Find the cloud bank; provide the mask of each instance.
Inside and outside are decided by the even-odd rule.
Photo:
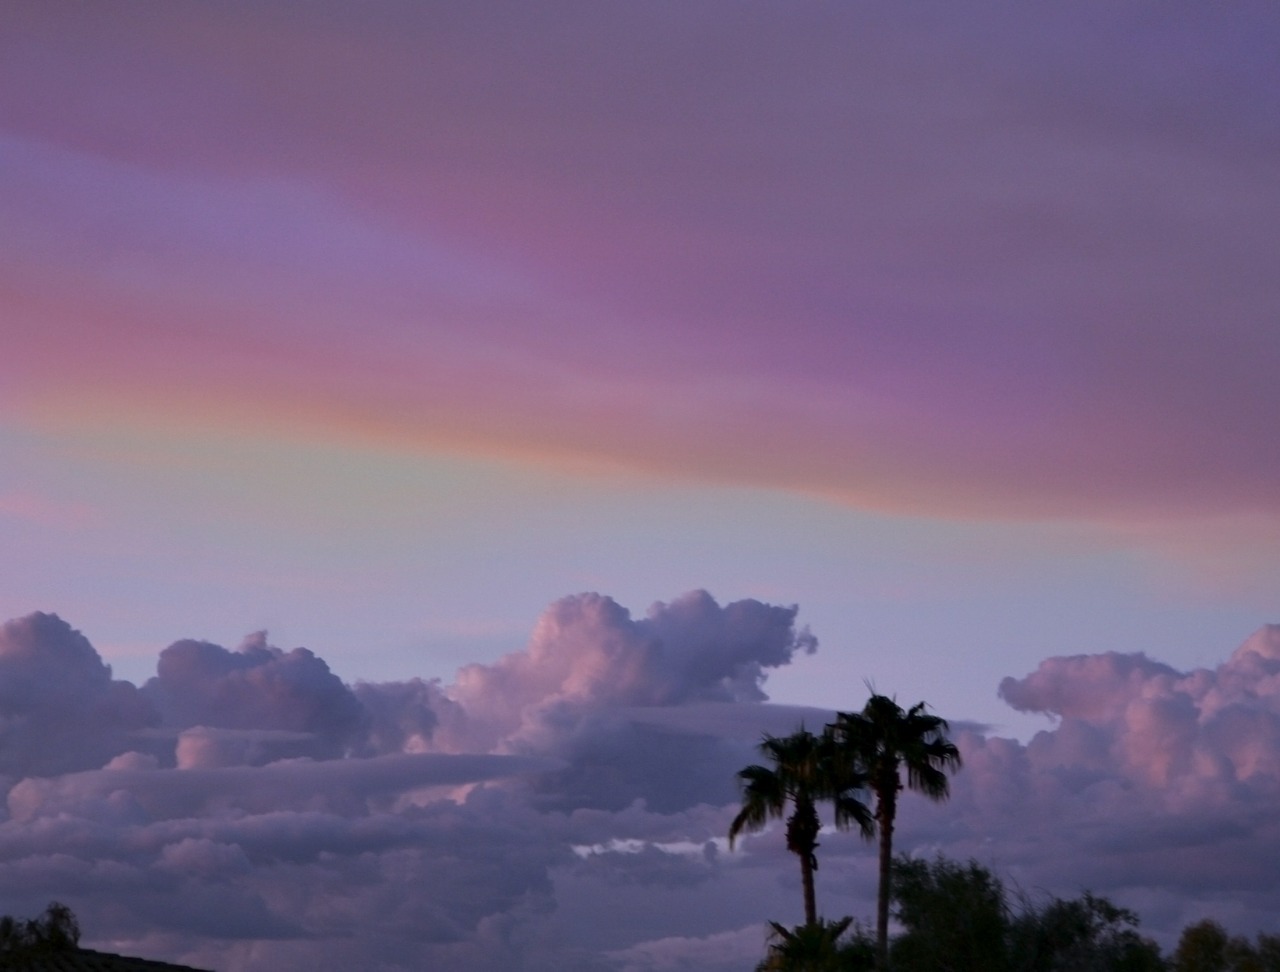
[[[539,942],[538,924],[555,909],[554,876],[560,869],[599,871],[573,851],[634,834],[614,824],[628,815],[656,837],[684,840],[682,829],[643,807],[648,799],[679,814],[698,807],[695,789],[731,797],[730,775],[749,747],[701,733],[640,726],[617,713],[698,703],[760,707],[765,672],[816,646],[815,638],[795,625],[796,609],[743,600],[722,606],[704,592],[694,592],[636,618],[610,598],[590,593],[558,601],[541,618],[527,648],[488,665],[468,665],[451,687],[423,681],[345,685],[312,652],[275,648],[258,632],[233,650],[194,640],[180,640],[159,653],[156,676],[140,688],[116,680],[86,638],[55,615],[34,614],[0,628],[0,770],[7,813],[0,827],[0,867],[8,886],[28,889],[6,907],[17,912],[48,895],[68,899],[99,938],[230,970],[283,965],[320,968],[368,967],[369,955],[387,968],[416,968],[439,962],[477,969],[538,967],[539,956],[572,953],[572,941]],[[723,829],[716,814],[703,808],[698,840],[704,842]],[[660,861],[683,859],[651,848]],[[578,957],[584,968],[604,959]]]
[[[280,650],[258,632],[234,649],[182,640],[159,653],[156,676],[140,688],[115,680],[88,640],[55,615],[33,614],[0,627],[0,772],[5,812],[0,824],[0,877],[9,911],[37,911],[52,896],[72,904],[95,943],[234,972],[280,967],[626,970],[731,969],[761,952],[765,919],[797,920],[799,876],[776,831],[751,836],[731,855],[723,839],[737,799],[732,781],[762,731],[785,732],[831,715],[770,704],[762,688],[767,671],[817,647],[792,608],[746,600],[723,605],[695,591],[638,616],[599,593],[567,597],[548,607],[523,651],[461,669],[454,682],[343,683],[306,649]],[[1071,895],[1086,887],[1137,908],[1166,940],[1188,921],[1208,912],[1245,931],[1273,928],[1280,901],[1269,866],[1280,844],[1280,624],[1261,628],[1216,668],[1181,672],[1140,652],[1055,657],[999,687],[1010,706],[1054,720],[1025,744],[955,723],[966,763],[945,806],[904,799],[898,844],[906,852],[976,856],[1027,888]],[[874,876],[871,848],[850,834],[824,836],[818,894],[825,913],[869,915]]]

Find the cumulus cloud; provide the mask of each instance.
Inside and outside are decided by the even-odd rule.
[[[267,644],[265,631],[247,637],[235,652],[207,642],[188,640],[176,642],[160,653],[156,675],[142,687],[142,693],[154,704],[166,726],[182,729],[198,726],[238,730],[275,730],[309,734],[334,756],[353,740],[365,721],[364,709],[350,688],[331,672],[325,662],[303,647],[286,652]]]
[[[1182,672],[1137,652],[1047,658],[1028,676],[1003,680],[1000,695],[1017,708],[1051,715],[1056,723],[1025,743],[964,732],[959,738],[966,769],[954,779],[952,804],[942,809],[909,802],[905,841],[968,852],[1012,870],[1025,887],[1051,887],[1067,893],[1086,886],[1150,908],[1163,924],[1155,929],[1168,937],[1183,923],[1204,913],[1222,914],[1222,898],[1246,930],[1270,928],[1280,900],[1264,862],[1280,853],[1280,828],[1274,822],[1280,807],[1280,626],[1269,625],[1256,632],[1218,667]]]
[[[640,620],[608,596],[581,594],[555,602],[540,618],[526,650],[509,655],[490,665],[472,665],[461,670],[449,694],[466,710],[471,744],[485,748],[500,745],[523,747],[544,745],[547,737],[569,733],[582,713],[625,706],[671,706],[697,702],[759,702],[767,698],[761,687],[767,669],[789,663],[796,651],[813,652],[818,642],[807,630],[795,630],[796,609],[743,600],[721,607],[707,592],[696,590],[670,603],[656,603]]]
[[[434,733],[443,713],[454,723],[460,718],[457,705],[447,698],[438,683],[415,678],[402,682],[378,683],[358,682],[353,689],[356,698],[364,710],[366,730],[360,749],[365,753],[380,753],[425,751],[431,747]]]
[[[0,628],[0,715],[4,728],[4,812],[0,820],[0,882],[22,891],[13,906],[35,912],[52,896],[71,902],[90,931],[136,950],[236,972],[284,965],[334,971],[375,960],[388,969],[460,964],[468,968],[605,972],[742,966],[761,953],[765,919],[798,920],[798,871],[777,830],[754,835],[729,854],[723,838],[738,804],[733,772],[752,759],[759,734],[827,722],[830,712],[766,704],[764,675],[816,643],[796,622],[796,609],[746,600],[723,605],[696,591],[635,617],[611,598],[585,593],[551,604],[523,651],[462,670],[453,684],[419,680],[346,686],[310,651],[276,649],[259,633],[234,650],[183,640],[161,651],[156,674],[141,690],[114,680],[88,640],[54,615],[31,615]],[[1209,912],[1246,931],[1269,927],[1280,903],[1269,864],[1280,845],[1280,625],[1260,629],[1217,667],[1184,672],[1137,651],[1056,657],[999,687],[1011,706],[1051,716],[1053,724],[1025,743],[952,720],[966,762],[945,805],[904,797],[896,839],[904,852],[976,857],[1024,887],[1071,895],[1087,887],[1139,909],[1166,942],[1186,922]],[[824,914],[871,914],[875,849],[853,834],[831,832],[821,838],[818,896]]]
[[[696,722],[662,725],[645,715],[650,712],[692,711],[711,705],[755,709],[767,698],[762,688],[767,669],[787,664],[796,652],[816,651],[816,638],[795,624],[797,609],[744,600],[720,606],[706,591],[694,591],[669,603],[655,603],[641,619],[609,597],[585,593],[556,601],[539,619],[527,648],[490,664],[464,667],[447,693],[462,715],[437,731],[437,745],[453,748],[548,754],[563,759],[563,769],[541,776],[534,786],[546,807],[598,806],[619,809],[642,797],[657,809],[676,810],[702,802],[723,802],[734,797],[732,773],[750,754],[750,746],[739,739],[725,739]]]
[[[153,708],[131,683],[111,679],[111,670],[84,636],[54,614],[35,613],[0,626],[0,773],[19,775],[54,773],[97,766],[121,750],[129,733],[155,724],[158,720]]]
[[[1057,732],[1038,734],[1028,749],[1039,761],[1064,766],[1100,766],[1110,772],[1121,771],[1126,780],[1162,786],[1258,786],[1280,780],[1277,743],[1280,738],[1280,626],[1268,625],[1254,634],[1217,669],[1182,673],[1137,653],[1049,658],[1034,673],[1020,680],[1006,678],[999,687],[1002,697],[1021,710],[1044,712],[1061,720]]]
[[[422,680],[345,685],[307,649],[281,650],[257,632],[234,650],[195,640],[177,641],[159,653],[156,675],[140,689],[116,681],[88,641],[55,616],[35,615],[6,625],[0,677],[0,715],[13,724],[38,715],[49,732],[70,724],[79,734],[75,758],[28,773],[35,744],[13,735],[0,836],[0,879],[32,896],[70,899],[87,925],[172,957],[232,970],[262,968],[265,961],[321,969],[349,968],[375,954],[387,969],[458,963],[476,969],[566,968],[610,970],[619,961],[574,941],[576,931],[547,924],[562,886],[683,890],[715,881],[734,768],[747,758],[756,733],[740,710],[761,710],[765,674],[817,642],[795,624],[796,609],[747,600],[723,605],[696,591],[635,617],[610,598],[586,593],[551,604],[523,651],[463,670],[451,686]],[[660,713],[685,712],[665,724]]]
[[[1014,708],[1026,712],[1039,712],[1055,716],[1095,720],[1110,717],[1130,699],[1140,696],[1155,678],[1178,676],[1172,668],[1149,659],[1143,654],[1108,653],[1054,658],[1042,662],[1038,670],[1023,679],[1007,678],[1001,681],[999,695]]]

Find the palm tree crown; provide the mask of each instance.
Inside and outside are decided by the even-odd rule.
[[[770,945],[765,959],[757,965],[755,972],[850,972],[857,969],[869,968],[872,958],[870,944],[857,926],[852,940],[840,940],[853,922],[851,916],[837,920],[828,922],[823,920],[789,929],[776,922],[771,922]]]
[[[752,764],[737,773],[742,789],[742,808],[732,822],[729,831],[730,848],[740,833],[762,829],[770,819],[782,819],[792,807],[786,826],[787,848],[800,858],[806,925],[817,921],[813,874],[817,867],[816,849],[821,826],[816,807],[818,800],[834,801],[836,826],[844,828],[856,823],[866,835],[871,833],[874,825],[869,810],[857,797],[857,791],[865,785],[865,778],[850,764],[838,758],[832,739],[828,735],[816,736],[802,727],[787,738],[765,735],[758,748],[772,766]]]
[[[949,794],[948,770],[961,766],[961,756],[956,746],[946,736],[949,726],[945,719],[928,713],[923,701],[904,711],[893,699],[874,693],[859,713],[837,713],[836,721],[828,727],[828,732],[844,761],[866,773],[867,783],[876,799],[874,818],[880,835],[880,876],[877,906],[877,949],[880,968],[887,968],[887,941],[890,870],[892,858],[892,840],[898,793],[903,789],[902,770],[906,771],[906,786],[934,800],[945,800]]]

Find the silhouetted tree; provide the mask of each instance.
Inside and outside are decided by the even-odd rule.
[[[1115,905],[1107,899],[1087,892],[1080,898],[1067,900],[1054,898],[1041,909],[1025,905],[1011,924],[1008,945],[1010,972],[1160,972],[1166,967],[1157,944],[1137,933],[1138,919],[1136,913]]]
[[[1210,919],[1206,919],[1186,927],[1182,932],[1173,957],[1174,972],[1225,972],[1229,937],[1222,925]]]
[[[945,800],[949,794],[947,771],[961,766],[961,756],[956,746],[946,736],[949,726],[945,719],[927,713],[925,703],[921,702],[904,711],[893,699],[873,693],[860,713],[837,713],[836,721],[826,728],[851,771],[866,772],[869,788],[875,796],[875,822],[879,832],[879,885],[876,926],[878,959],[881,969],[888,969],[888,924],[891,887],[892,842],[898,794],[903,787],[902,772],[906,773],[906,786],[934,800]]]
[[[0,956],[11,958],[68,951],[77,949],[81,931],[74,915],[67,906],[55,901],[50,903],[42,915],[32,919],[18,919],[11,916],[0,917]]]
[[[1280,935],[1260,933],[1257,937],[1256,944],[1256,952],[1261,969],[1265,972],[1280,972]]]
[[[1254,945],[1242,936],[1230,936],[1222,925],[1211,919],[1205,919],[1184,928],[1173,956],[1171,967],[1174,972],[1280,972],[1280,936],[1259,934]]]
[[[765,735],[758,748],[771,765],[752,764],[737,773],[742,790],[742,808],[732,822],[728,834],[731,848],[741,832],[759,830],[771,819],[786,819],[786,845],[800,860],[806,926],[814,926],[817,920],[814,880],[820,823],[817,811],[817,801],[828,800],[834,801],[836,826],[843,828],[857,823],[866,834],[872,826],[870,811],[856,796],[864,779],[844,762],[835,760],[831,740],[801,728],[787,738]]]
[[[904,930],[891,944],[892,967],[927,972],[942,970],[949,972],[998,972],[1005,968],[1005,942],[1009,923],[1004,888],[998,878],[974,861],[962,864],[939,857],[932,861],[915,860],[899,856],[892,863],[894,916]]]
[[[1163,972],[1165,966],[1156,943],[1137,934],[1137,915],[1089,892],[1074,900],[1052,898],[1042,907],[1019,895],[1017,908],[1011,906],[1002,881],[973,859],[964,864],[938,857],[931,861],[898,857],[893,861],[894,916],[904,929],[891,943],[892,966],[912,972]]]
[[[874,968],[874,941],[856,924],[853,933],[846,940],[841,940],[853,922],[852,918],[847,917],[831,922],[821,920],[789,929],[776,922],[770,922],[772,929],[768,955],[756,968],[756,972],[867,972]]]

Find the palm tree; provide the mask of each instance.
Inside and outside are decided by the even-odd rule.
[[[893,832],[899,791],[903,788],[901,770],[906,769],[906,786],[936,801],[946,800],[950,792],[946,770],[961,766],[961,757],[957,747],[945,737],[950,728],[945,719],[927,713],[925,703],[921,702],[904,711],[894,700],[874,693],[860,713],[838,713],[836,721],[827,727],[827,733],[846,762],[866,773],[868,786],[875,796],[874,819],[879,831],[879,885],[877,907],[877,961],[881,971],[888,968],[888,923]]]
[[[729,829],[730,848],[741,832],[760,830],[771,819],[783,819],[790,805],[792,809],[786,827],[787,848],[800,858],[806,926],[817,922],[813,872],[817,869],[816,849],[821,826],[816,807],[817,801],[829,799],[835,803],[835,823],[843,829],[856,822],[865,835],[872,833],[873,823],[869,810],[856,796],[866,782],[852,765],[837,758],[832,742],[828,735],[817,736],[802,727],[787,738],[765,735],[758,748],[773,766],[753,764],[738,772],[743,804]]]
[[[850,916],[841,919],[829,922],[823,920],[789,929],[776,922],[771,922],[770,944],[766,958],[757,965],[756,972],[852,972],[859,969],[870,969],[874,960],[873,947],[859,926],[851,940],[840,940],[853,921]]]

